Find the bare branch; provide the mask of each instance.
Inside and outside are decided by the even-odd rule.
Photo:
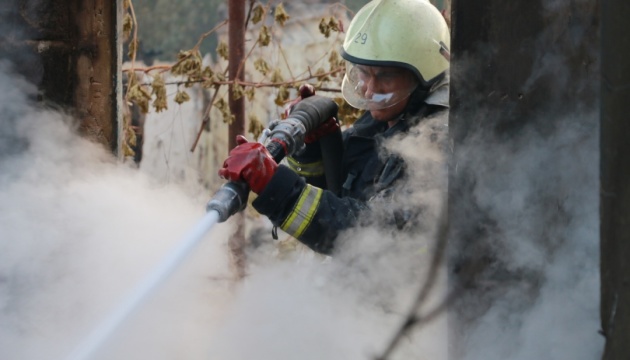
[[[199,141],[204,128],[209,123],[210,119],[210,115],[211,109],[217,97],[220,86],[216,85],[214,88],[214,93],[212,98],[209,104],[204,112],[203,119],[194,141],[190,149],[190,152],[194,152],[195,149]]]
[[[193,48],[194,50],[198,50],[202,43],[204,39],[216,31],[220,28],[228,24],[229,20],[225,20],[207,32],[201,35],[197,42]]]

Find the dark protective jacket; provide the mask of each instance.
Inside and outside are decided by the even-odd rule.
[[[317,252],[329,255],[334,248],[334,241],[340,231],[356,225],[370,208],[370,200],[381,193],[389,191],[395,183],[405,175],[405,164],[402,158],[396,154],[389,154],[382,145],[383,141],[398,134],[405,133],[429,116],[448,109],[448,81],[446,80],[437,85],[427,97],[425,92],[420,99],[413,100],[395,125],[389,129],[386,122],[375,121],[368,111],[343,134],[342,180],[343,184],[340,195],[325,189],[325,181],[319,148],[315,145],[306,150],[305,154],[288,159],[288,166],[280,165],[272,178],[265,188],[253,202],[253,206],[260,213],[269,217],[272,223]]]

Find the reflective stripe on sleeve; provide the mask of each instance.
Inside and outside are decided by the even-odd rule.
[[[292,211],[282,224],[280,227],[286,232],[296,238],[300,237],[308,227],[312,221],[314,215],[318,208],[323,191],[322,189],[309,185],[307,185],[302,192],[297,202]]]
[[[311,177],[320,176],[324,175],[324,169],[323,162],[319,161],[311,163],[301,163],[294,159],[290,157],[288,159],[288,164],[291,169],[295,171],[298,175],[307,177]]]

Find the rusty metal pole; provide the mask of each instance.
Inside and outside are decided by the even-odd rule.
[[[229,18],[228,30],[229,54],[229,80],[235,82],[244,80],[244,70],[240,66],[244,59],[245,49],[245,0],[229,0],[228,14]],[[230,110],[234,117],[234,122],[230,124],[228,134],[229,134],[228,145],[229,149],[233,149],[236,145],[236,136],[245,134],[245,121],[244,98],[235,99],[232,89],[234,87],[230,84],[228,97]],[[246,241],[244,234],[244,219],[242,213],[238,213],[236,220],[239,224],[235,233],[229,240],[229,246],[231,250],[236,273],[238,278],[242,278],[245,274],[245,268],[246,262],[244,248]]]
[[[229,81],[242,81],[244,78],[243,70],[239,71],[240,65],[244,59],[245,45],[245,0],[229,0],[229,69]],[[230,150],[236,146],[235,136],[244,134],[245,130],[245,121],[244,98],[235,99],[232,90],[232,86],[230,86],[229,99],[229,105],[231,113],[236,117],[229,128],[229,140],[228,145]]]

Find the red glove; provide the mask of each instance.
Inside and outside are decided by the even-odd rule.
[[[306,134],[304,141],[307,145],[315,142],[321,138],[327,135],[335,132],[339,130],[340,126],[337,120],[333,117],[332,117],[315,129]],[[315,95],[315,90],[313,86],[309,84],[302,84],[298,90],[299,94],[298,98],[292,101],[285,109],[285,118],[289,116],[294,106],[302,100],[311,96]]]
[[[252,191],[258,194],[263,191],[269,181],[274,174],[278,166],[265,146],[256,142],[248,142],[245,137],[239,135],[236,139],[238,146],[231,150],[228,157],[224,162],[223,167],[218,173],[220,177],[233,181],[245,181],[249,186]]]

